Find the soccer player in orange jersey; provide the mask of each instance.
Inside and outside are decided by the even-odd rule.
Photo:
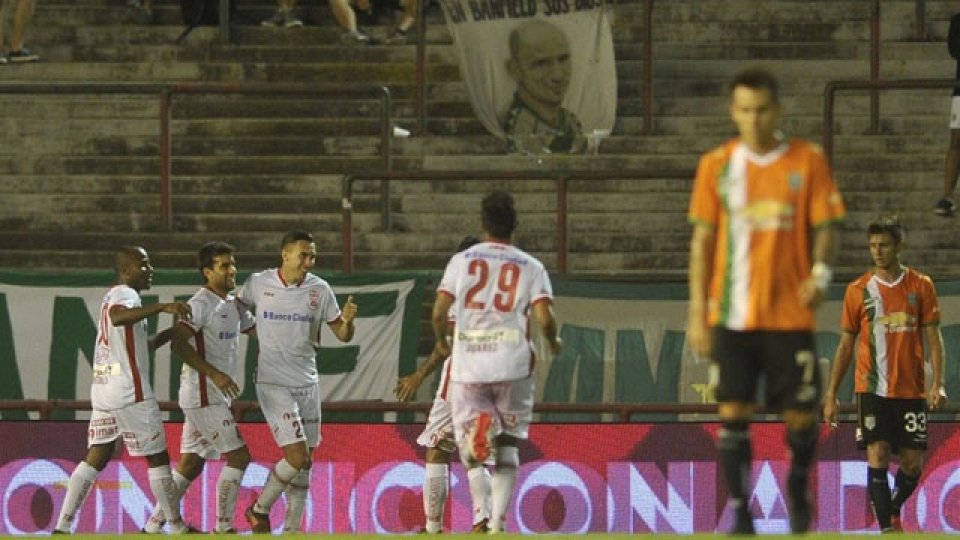
[[[835,427],[838,415],[838,390],[856,348],[855,391],[858,407],[857,445],[867,450],[868,470],[868,489],[879,527],[884,532],[901,531],[900,508],[916,488],[921,472],[923,451],[927,448],[926,411],[939,407],[946,399],[943,383],[944,348],[939,326],[940,313],[934,285],[928,276],[901,264],[900,257],[905,232],[897,218],[882,218],[868,225],[869,249],[875,267],[853,281],[847,287],[841,319],[842,335],[836,353],[824,404],[824,419]],[[892,453],[899,455],[899,466],[892,494],[887,479],[887,470]],[[930,385],[926,385],[924,359],[928,353],[933,377]]]
[[[765,70],[751,69],[737,75],[730,86],[730,115],[740,135],[705,154],[699,163],[688,216],[694,228],[691,243],[689,278],[690,293],[688,339],[693,352],[714,361],[720,374],[716,393],[722,425],[718,444],[735,524],[731,533],[754,534],[754,527],[749,508],[749,479],[752,454],[749,427],[760,377],[766,377],[766,406],[783,413],[792,460],[787,492],[791,531],[804,532],[810,528],[812,512],[807,491],[807,476],[815,454],[820,387],[813,335],[815,309],[820,303],[831,278],[832,224],[845,217],[845,208],[826,160],[817,146],[804,140],[784,138],[776,127],[781,114],[777,80]]]

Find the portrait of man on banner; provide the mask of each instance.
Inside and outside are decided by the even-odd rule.
[[[441,0],[460,60],[461,71],[476,114],[488,131],[503,139],[511,152],[527,154],[581,154],[597,143],[595,133],[609,134],[615,120],[617,84],[611,31],[603,0]]]

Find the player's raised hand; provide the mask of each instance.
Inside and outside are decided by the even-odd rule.
[[[342,318],[344,322],[348,323],[352,322],[355,318],[357,313],[358,308],[356,303],[354,303],[354,299],[353,295],[349,295],[342,308]]]
[[[210,377],[214,383],[228,398],[233,399],[237,398],[240,394],[240,389],[236,382],[228,375],[220,371],[218,371]]]
[[[422,382],[421,377],[415,372],[413,374],[399,378],[396,385],[394,392],[398,400],[402,402],[410,401],[415,395],[417,390]]]
[[[177,301],[179,302],[174,302],[163,304],[160,310],[165,313],[169,313],[173,314],[180,319],[187,320],[192,319],[192,309],[189,303]]]

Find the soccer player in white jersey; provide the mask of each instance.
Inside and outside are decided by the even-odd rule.
[[[352,296],[348,297],[341,311],[331,287],[326,281],[309,272],[316,262],[316,246],[312,234],[302,231],[293,231],[286,234],[281,243],[282,266],[253,274],[245,283],[238,296],[239,300],[255,314],[259,347],[258,365],[255,376],[256,390],[261,409],[283,454],[272,470],[257,501],[244,513],[254,533],[270,533],[269,510],[284,491],[287,497],[283,531],[299,531],[309,485],[313,450],[320,441],[320,391],[315,352],[320,348],[320,332],[323,324],[327,324],[339,341],[346,342],[352,340],[357,309]]]
[[[556,354],[561,347],[552,305],[552,288],[548,274],[541,262],[509,243],[517,221],[512,195],[501,190],[486,195],[482,204],[482,219],[485,241],[452,257],[440,283],[432,314],[436,353],[447,357],[452,351],[447,339],[448,313],[452,307],[455,321],[451,369],[453,422],[462,460],[468,469],[487,460],[493,450],[495,467],[491,480],[492,509],[489,525],[490,532],[502,532],[519,467],[518,440],[526,438],[532,415],[534,392],[534,349],[529,337],[528,319],[532,314],[552,353]]]
[[[235,532],[233,520],[239,488],[251,455],[241,436],[230,407],[231,401],[241,393],[237,382],[241,366],[238,360],[239,334],[254,332],[255,320],[251,313],[241,306],[230,292],[236,287],[236,265],[233,246],[223,242],[207,242],[198,251],[199,269],[205,284],[188,302],[192,310],[192,319],[179,320],[171,335],[171,347],[184,361],[180,379],[179,404],[186,417],[182,431],[180,460],[172,477],[181,496],[202,471],[206,459],[214,459],[223,454],[227,460],[216,484],[217,515],[215,529],[217,533]],[[158,504],[143,530],[149,533],[159,532],[166,519]]]
[[[146,457],[150,489],[169,520],[170,531],[177,533],[192,531],[181,519],[178,493],[172,478],[160,410],[149,381],[149,351],[169,340],[170,331],[166,330],[147,340],[147,318],[161,313],[170,313],[187,320],[191,315],[191,307],[183,301],[142,306],[140,292],[151,287],[153,271],[147,252],[141,247],[123,247],[116,253],[115,262],[118,284],[106,293],[100,309],[94,357],[91,395],[92,409],[88,434],[88,452],[86,458],[77,465],[67,482],[67,491],[54,533],[70,533],[79,510],[94,484],[97,476],[112,458],[118,438],[122,437],[129,455]]]
[[[412,399],[425,378],[442,364],[439,384],[424,430],[417,440],[418,444],[426,448],[425,459],[426,464],[423,491],[423,499],[426,521],[423,532],[433,534],[441,532],[443,515],[449,492],[449,460],[456,447],[451,408],[448,396],[450,385],[449,375],[451,359],[433,351],[426,361],[413,373],[399,379],[395,390],[398,400],[405,401]],[[477,463],[467,471],[471,488],[479,490],[471,496],[475,500],[472,532],[486,532],[490,514],[490,475],[483,463]],[[477,244],[482,241],[474,236],[465,236],[457,248],[458,253]],[[448,329],[452,331],[453,323],[452,317],[448,323]]]

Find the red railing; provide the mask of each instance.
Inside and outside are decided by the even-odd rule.
[[[956,88],[960,87],[960,81],[952,79],[903,79],[905,80],[841,81],[830,81],[825,85],[823,120],[823,131],[822,143],[826,157],[832,162],[834,150],[834,133],[836,93],[840,91],[859,90],[872,90],[921,89]],[[871,107],[871,128],[878,122],[879,108],[875,111]]]
[[[618,422],[631,422],[636,415],[691,414],[716,415],[718,405],[706,403],[648,403],[644,404],[630,403],[541,403],[534,403],[534,413],[578,413],[615,415]],[[0,411],[16,411],[37,412],[40,420],[49,420],[54,411],[91,411],[91,402],[87,400],[56,400],[0,400]],[[429,402],[415,403],[372,401],[334,401],[324,402],[322,407],[325,412],[412,412],[427,413],[433,404]],[[255,401],[235,401],[232,406],[236,418],[242,422],[247,414],[259,410],[259,403]],[[175,401],[159,401],[161,411],[176,411],[181,410]],[[960,405],[951,405],[936,412],[955,414],[960,412]],[[844,404],[839,407],[842,413],[857,412],[854,404]],[[769,412],[761,409],[757,414],[769,414]]]
[[[567,274],[568,238],[568,184],[571,180],[662,179],[692,179],[694,171],[623,170],[619,171],[484,171],[462,170],[432,170],[428,171],[386,171],[345,175],[342,180],[342,225],[341,232],[343,251],[343,271],[348,273],[354,271],[353,224],[353,183],[359,180],[381,180],[381,218],[383,230],[390,231],[391,217],[389,183],[394,180],[409,181],[461,181],[506,180],[513,181],[554,180],[556,184],[557,207],[556,214],[557,272]]]
[[[380,117],[380,142],[379,155],[384,169],[391,169],[392,142],[392,98],[388,88],[380,85],[318,85],[263,83],[202,83],[184,82],[174,83],[78,82],[8,82],[0,84],[0,94],[49,95],[110,95],[115,94],[138,95],[157,95],[160,99],[159,155],[160,159],[160,199],[161,221],[166,231],[173,230],[172,187],[172,101],[175,94],[227,94],[301,96],[330,99],[355,98],[379,99],[381,104]]]

